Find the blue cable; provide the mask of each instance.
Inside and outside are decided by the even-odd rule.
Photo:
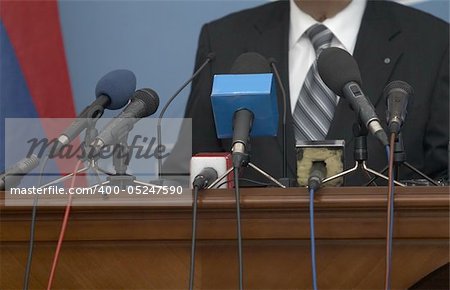
[[[311,187],[309,191],[310,195],[310,201],[309,205],[310,217],[310,234],[311,256],[312,269],[313,289],[317,290],[317,283],[316,262],[315,246],[315,242],[314,215],[314,196],[315,190]]]

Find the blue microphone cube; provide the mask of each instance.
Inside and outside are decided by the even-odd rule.
[[[276,89],[274,77],[272,73],[264,73],[262,74],[227,74],[214,76],[211,98],[217,134],[217,138],[231,138],[233,135],[233,121],[234,113],[241,109],[246,109],[254,113],[254,120],[250,136],[276,136],[278,129],[278,110]]]

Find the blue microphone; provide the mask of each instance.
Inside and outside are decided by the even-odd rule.
[[[58,138],[58,144],[54,151],[56,155],[63,146],[68,144],[80,134],[83,130],[87,128],[90,119],[97,119],[101,117],[105,108],[112,110],[115,110],[121,108],[127,104],[134,93],[136,89],[136,78],[133,72],[123,69],[111,71],[100,79],[96,86],[95,92],[96,98],[93,102],[80,113],[77,118]]]
[[[110,110],[116,110],[121,108],[125,106],[133,95],[136,89],[136,78],[133,72],[123,69],[119,69],[110,72],[104,76],[100,79],[96,86],[95,93],[97,99],[101,98],[108,99],[105,107]]]
[[[233,137],[232,149],[234,165],[238,167],[242,166],[243,158],[246,153],[249,136],[255,137],[260,136],[276,136],[278,129],[278,114],[276,90],[274,77],[271,71],[269,63],[266,58],[257,53],[251,52],[243,54],[237,58],[231,70],[231,74],[219,75],[214,75],[211,98],[217,134],[218,138],[229,138]]]

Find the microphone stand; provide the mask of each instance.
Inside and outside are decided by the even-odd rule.
[[[244,159],[243,157],[242,167],[246,167],[248,166],[258,172],[266,178],[282,188],[286,188],[286,186],[281,183],[269,174],[249,161],[249,159],[250,159],[248,154],[245,154]],[[230,167],[225,173],[220,176],[212,183],[207,187],[207,189],[211,189],[218,184],[225,178],[233,171],[234,167]]]
[[[89,145],[95,138],[98,134],[98,130],[95,128],[97,121],[103,113],[102,111],[97,117],[94,117],[93,113],[88,117],[88,121],[85,134],[83,144],[82,142],[84,148],[83,152],[89,152]],[[45,188],[52,185],[57,184],[66,180],[73,177],[74,173],[72,172],[54,180],[47,183],[38,188]],[[96,163],[94,159],[89,160],[84,156],[85,161],[89,161],[89,163],[84,167],[76,171],[77,175],[85,172],[92,168],[96,169]]]
[[[118,186],[123,189],[127,186],[141,185],[158,188],[163,187],[156,185],[139,181],[134,176],[126,173],[131,157],[131,152],[127,143],[128,134],[124,135],[118,143],[114,145],[113,154],[113,163],[116,173],[109,172],[99,167],[97,160],[93,158],[88,159],[85,155],[83,162],[88,162],[86,166],[76,171],[76,175],[86,172],[90,169],[93,169],[97,175],[98,181],[96,185],[90,186],[90,188],[107,185]],[[84,140],[84,152],[89,152],[89,146],[98,134],[98,130],[95,128],[97,119],[89,120]],[[75,174],[72,172],[39,187],[44,188],[64,181],[72,177]],[[101,182],[99,178],[99,172],[108,176],[106,181]]]
[[[98,183],[97,185],[92,186],[92,187],[109,185],[107,186],[118,186],[121,190],[125,189],[129,186],[133,186],[140,185],[157,188],[163,188],[163,186],[156,185],[136,180],[136,177],[127,173],[127,171],[132,152],[127,142],[128,137],[128,133],[121,137],[118,143],[114,145],[113,154],[113,165],[116,173],[111,173],[97,166],[97,164],[94,160],[94,170],[99,171],[107,175],[108,175],[106,181]]]
[[[395,175],[398,179],[400,167],[403,166],[407,168],[413,172],[419,175],[435,186],[439,186],[439,183],[438,183],[426,175],[410,164],[406,160],[406,154],[404,148],[403,138],[401,133],[399,133],[396,138],[394,148],[394,165]],[[375,181],[379,177],[376,176],[369,180],[370,181],[366,184],[369,185]],[[388,169],[387,165],[380,173],[385,174]]]
[[[282,141],[283,145],[282,150],[283,157],[282,162],[282,176],[279,180],[279,182],[287,187],[294,187],[297,181],[293,178],[289,178],[287,175],[288,168],[287,163],[287,148],[286,133],[287,127],[286,123],[287,107],[287,98],[285,89],[281,79],[281,77],[277,68],[275,59],[271,58],[269,61],[276,78],[278,85],[282,95],[283,106],[282,125]]]
[[[107,177],[107,184],[111,186],[118,186],[122,189],[124,189],[128,186],[133,186],[136,178],[135,176],[127,174],[127,170],[131,156],[131,153],[128,144],[127,145],[128,133],[120,138],[119,142],[112,147],[114,147],[113,152],[113,165],[116,173]]]
[[[383,179],[388,180],[388,177],[372,169],[367,166],[368,153],[367,146],[367,137],[368,133],[367,128],[359,123],[354,123],[353,128],[353,133],[355,138],[354,149],[354,153],[355,165],[351,168],[333,176],[331,176],[323,180],[322,185],[329,181],[351,174],[359,169]],[[397,181],[393,181],[396,185],[404,187],[405,185]]]
[[[157,147],[158,149],[162,148],[162,135],[161,124],[165,113],[169,106],[172,102],[181,92],[188,84],[192,82],[195,77],[200,74],[207,65],[209,63],[215,59],[215,53],[210,52],[207,56],[205,60],[202,64],[186,82],[171,96],[165,105],[162,109],[158,118],[157,127]],[[162,176],[162,162],[161,158],[157,158],[158,164],[158,180],[161,180]]]

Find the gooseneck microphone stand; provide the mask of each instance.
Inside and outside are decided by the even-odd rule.
[[[368,153],[367,146],[367,137],[368,133],[367,128],[363,125],[359,123],[354,123],[353,128],[353,134],[355,138],[354,143],[354,153],[355,165],[351,168],[333,176],[331,176],[323,180],[322,185],[329,181],[351,174],[359,169],[383,179],[388,180],[388,177],[372,169],[367,166]],[[395,184],[404,187],[405,185],[397,181],[394,181]]]
[[[399,172],[401,167],[405,167],[423,178],[435,186],[439,186],[439,183],[438,183],[407,162],[406,159],[406,153],[404,149],[403,138],[400,132],[396,137],[395,141],[394,150],[393,155],[394,153],[394,171],[397,178],[399,177]],[[368,185],[374,182],[379,176],[375,176],[367,183]],[[386,166],[381,173],[384,174],[388,171],[388,166]]]

